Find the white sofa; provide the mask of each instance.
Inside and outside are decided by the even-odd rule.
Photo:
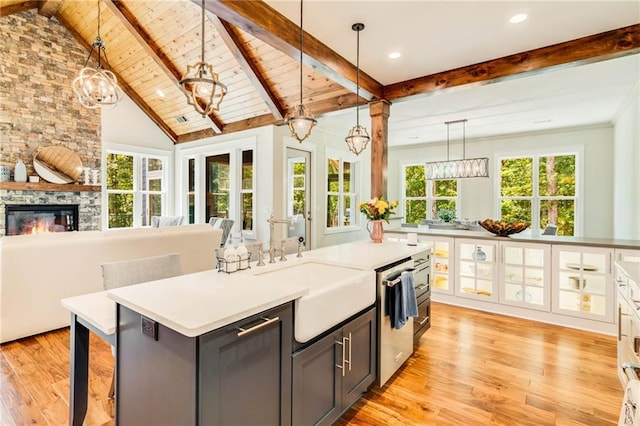
[[[216,268],[214,249],[220,246],[222,231],[205,224],[180,226],[157,228],[140,228],[120,230],[73,232],[12,236],[0,238],[0,342],[5,342],[63,327],[69,325],[70,315],[60,304],[61,299],[69,297],[103,290],[101,271],[102,263],[175,253],[180,253],[183,273],[191,273]]]

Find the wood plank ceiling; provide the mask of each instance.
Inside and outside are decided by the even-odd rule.
[[[228,90],[219,111],[203,118],[187,102],[177,83],[188,66],[199,61],[201,49],[200,33],[201,15],[200,0],[143,1],[127,0],[100,0],[101,13],[100,34],[106,45],[109,63],[126,93],[165,133],[175,144],[266,125],[282,123],[287,110],[299,101],[299,27],[261,1],[208,0],[205,36],[205,61],[211,63]],[[365,73],[361,73],[361,102],[377,99],[396,100],[462,84],[478,84],[506,76],[636,53],[640,52],[640,23],[629,27],[446,72],[384,87]],[[305,32],[303,79],[304,102],[317,115],[355,106],[356,67]],[[89,51],[98,29],[98,1],[58,0],[34,1],[0,0],[0,16],[37,8],[41,15],[58,20]]]

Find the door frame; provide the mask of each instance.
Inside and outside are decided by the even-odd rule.
[[[314,167],[316,149],[315,145],[309,143],[305,144],[300,144],[292,138],[287,137],[284,144],[283,155],[283,193],[288,194],[288,166],[289,148],[309,154],[309,181],[305,184],[309,193],[309,204],[308,209],[311,213],[311,221],[307,220],[305,215],[306,224],[305,222],[306,233],[308,241],[305,242],[305,250],[310,250],[315,248],[316,235],[316,225],[318,216],[317,207],[317,198],[315,195],[317,185],[316,184],[317,180],[316,167]],[[283,197],[283,211],[287,213],[288,196]]]

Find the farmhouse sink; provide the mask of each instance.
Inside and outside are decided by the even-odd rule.
[[[294,335],[296,340],[301,343],[306,342],[374,303],[376,295],[374,271],[365,271],[310,261],[301,263],[296,263],[276,269],[256,272],[254,275],[265,278],[272,282],[292,282],[308,287],[309,293],[295,301],[294,320]]]

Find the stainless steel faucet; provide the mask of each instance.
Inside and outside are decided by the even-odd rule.
[[[292,220],[284,219],[278,219],[274,217],[273,212],[267,221],[270,225],[269,240],[270,249],[269,247],[270,258],[273,249],[274,255],[276,250],[274,246],[273,236],[272,235],[275,224],[279,223],[283,224],[287,224],[290,230],[294,230],[294,223]],[[284,252],[281,248],[282,251],[281,256],[281,261],[284,256]]]

